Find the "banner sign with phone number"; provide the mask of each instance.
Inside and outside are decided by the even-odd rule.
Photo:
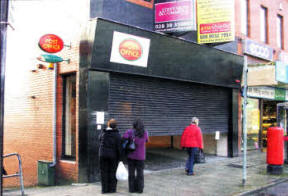
[[[234,41],[235,34],[234,21],[234,0],[197,0],[197,20],[198,28],[197,39],[199,44],[206,43],[212,43],[223,42]]]
[[[185,0],[183,1],[175,1],[155,4],[155,31],[169,32],[173,32],[188,31],[196,30],[196,20],[195,1],[193,0]]]

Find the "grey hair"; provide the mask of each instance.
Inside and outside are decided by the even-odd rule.
[[[196,124],[200,121],[199,120],[197,117],[192,117],[191,123]]]

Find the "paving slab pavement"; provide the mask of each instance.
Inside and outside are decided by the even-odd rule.
[[[266,152],[253,151],[248,153],[247,158],[247,179],[245,187],[242,184],[242,157],[230,158],[220,158],[208,159],[206,163],[195,165],[195,176],[186,176],[184,170],[185,159],[179,167],[168,168],[155,171],[145,169],[145,186],[143,196],[232,196],[249,195],[262,188],[288,179],[288,166],[284,165],[284,171],[282,175],[270,175],[266,173]],[[98,181],[97,183],[75,184],[64,186],[39,187],[25,188],[25,195],[38,196],[94,196],[101,195],[101,185]],[[136,193],[130,194],[128,191],[128,185],[127,181],[119,181],[117,187],[117,193],[104,195],[141,195]],[[3,194],[5,196],[20,195],[20,190],[5,191],[5,188]]]

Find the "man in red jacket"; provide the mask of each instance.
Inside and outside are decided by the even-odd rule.
[[[193,172],[194,165],[195,155],[199,149],[203,149],[203,144],[202,133],[200,127],[198,127],[199,121],[200,120],[196,117],[193,117],[191,121],[191,124],[185,128],[181,137],[181,147],[187,149],[188,157],[188,159],[186,165],[186,169],[187,175],[194,175],[194,170]]]

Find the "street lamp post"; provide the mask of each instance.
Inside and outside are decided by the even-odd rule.
[[[3,156],[3,137],[4,111],[4,91],[5,71],[6,51],[6,40],[8,21],[8,8],[9,0],[3,0],[5,1],[0,0],[0,33],[1,31],[0,38],[0,77],[1,75],[0,82],[0,195],[2,195],[2,190],[3,184],[2,180]]]
[[[247,56],[244,56],[243,76],[243,95],[244,99],[242,104],[243,112],[243,171],[242,180],[242,184],[245,185],[247,177],[247,169],[246,171],[247,165],[247,126],[246,119],[247,113],[246,115],[247,97],[247,75],[248,71],[247,62]]]

